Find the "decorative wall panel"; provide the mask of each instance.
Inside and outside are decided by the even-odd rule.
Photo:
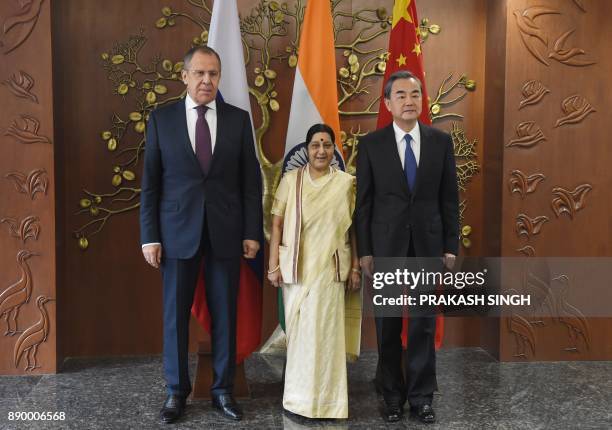
[[[0,374],[52,373],[57,370],[56,307],[38,297],[56,297],[55,271],[56,267],[54,163],[54,127],[52,81],[51,23],[51,2],[43,0],[5,0],[0,3],[0,118],[0,325]]]

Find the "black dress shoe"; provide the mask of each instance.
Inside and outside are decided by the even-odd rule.
[[[384,421],[389,422],[397,422],[401,420],[403,416],[403,408],[399,402],[392,402],[386,403],[382,414]]]
[[[169,395],[166,399],[160,412],[160,418],[162,422],[167,424],[175,422],[182,415],[184,411],[185,405],[185,397],[177,395]]]
[[[227,417],[233,420],[238,421],[242,419],[243,415],[241,410],[231,394],[220,394],[222,395],[213,396],[212,405]]]
[[[414,416],[418,418],[421,422],[426,423],[433,423],[436,421],[435,412],[431,405],[425,404],[426,405],[421,405],[411,408],[411,411]]]

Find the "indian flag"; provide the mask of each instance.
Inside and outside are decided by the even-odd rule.
[[[327,123],[334,131],[339,153],[342,154],[342,145],[340,141],[340,128],[338,112],[338,101],[336,81],[336,67],[333,26],[330,0],[309,0],[306,7],[301,33],[298,53],[299,57],[295,76],[285,148],[285,156],[289,153],[291,149],[305,140],[308,129],[316,123]]]

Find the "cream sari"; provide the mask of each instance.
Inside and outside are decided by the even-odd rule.
[[[272,213],[284,217],[283,239],[280,249],[280,264],[284,282],[283,291],[287,344],[287,360],[283,404],[284,408],[294,413],[311,418],[348,418],[348,401],[346,359],[354,360],[359,356],[361,328],[361,291],[347,292],[345,286],[351,265],[351,252],[348,232],[352,221],[355,195],[354,178],[350,175],[332,168],[328,174],[313,181],[308,174],[308,165],[285,174],[276,192]]]

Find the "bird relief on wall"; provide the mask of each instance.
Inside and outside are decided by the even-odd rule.
[[[29,303],[32,294],[33,286],[33,281],[32,272],[28,262],[29,259],[37,254],[27,250],[20,250],[17,255],[17,262],[18,268],[21,273],[19,280],[9,285],[0,292],[0,319],[4,319],[6,325],[6,329],[3,336],[13,336],[19,332],[18,327],[18,319],[21,307]]]
[[[51,326],[48,312],[46,308],[46,303],[55,300],[41,295],[37,299],[36,303],[39,313],[39,317],[38,321],[29,327],[20,335],[15,344],[13,358],[16,369],[23,359],[25,363],[24,371],[32,371],[37,368],[42,367],[37,364],[37,355],[39,346],[43,343],[47,341]]]
[[[572,28],[567,30],[557,37],[551,49],[549,47],[549,36],[542,24],[537,18],[544,15],[564,15],[560,10],[538,5],[526,8],[522,11],[518,10],[513,11],[521,40],[528,51],[536,60],[548,67],[550,64],[548,59],[553,59],[564,65],[581,67],[593,65],[597,63],[593,59],[589,58],[585,50],[574,46],[568,40],[577,28]],[[542,51],[548,51],[546,54]]]
[[[591,350],[592,344],[591,330],[589,322],[584,313],[576,306],[570,302],[569,294],[572,284],[569,275],[563,274],[553,277],[546,259],[534,259],[527,264],[523,272],[521,292],[531,297],[531,304],[523,313],[512,309],[509,316],[505,318],[507,331],[514,337],[515,343],[513,357],[522,359],[537,358],[538,344],[538,337],[546,335],[541,331],[548,330],[553,330],[560,325],[566,329],[567,337],[567,343],[559,345],[562,352],[569,353],[584,353]],[[516,289],[512,288],[508,291],[519,294]]]
[[[0,50],[5,55],[16,49],[27,40],[37,23],[42,7],[43,0],[12,0],[11,10],[16,10],[12,14],[5,19],[0,28]]]
[[[4,336],[10,338],[16,339],[13,351],[13,362],[16,368],[20,366],[21,360],[25,362],[24,371],[31,371],[39,367],[37,357],[39,346],[48,340],[51,324],[46,304],[54,299],[40,295],[35,302],[38,309],[38,320],[23,331],[19,329],[21,319],[20,314],[21,308],[30,304],[34,286],[32,272],[29,262],[30,258],[41,255],[28,250],[20,250],[17,255],[17,265],[21,275],[19,279],[6,287],[0,293],[0,320],[4,320],[5,327]]]

